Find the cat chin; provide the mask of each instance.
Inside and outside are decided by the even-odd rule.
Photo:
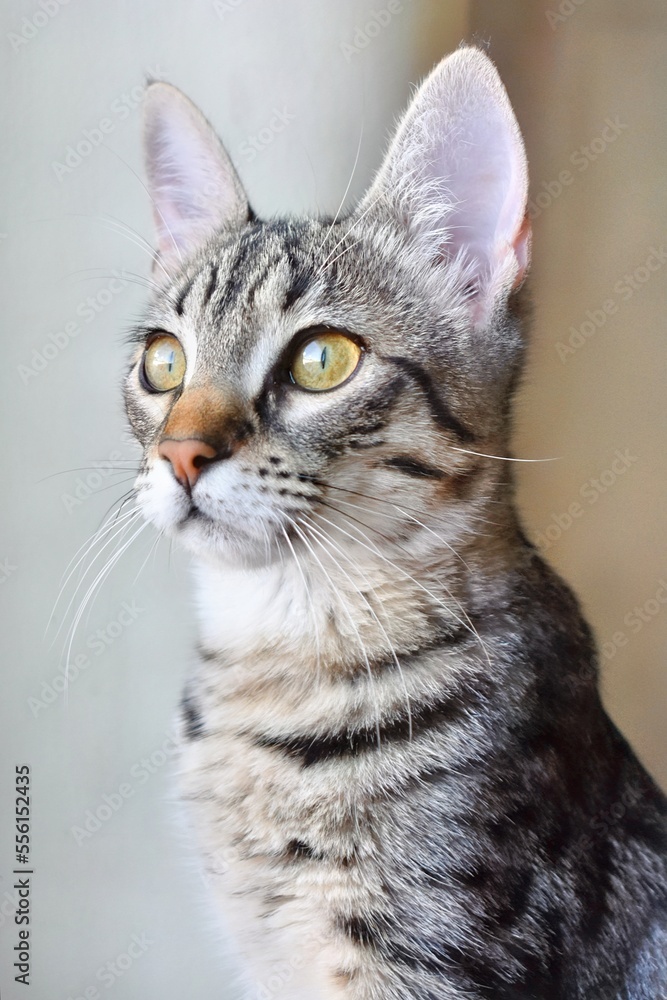
[[[247,505],[246,516],[239,524],[238,512],[228,505],[226,515],[230,523],[220,516],[221,508],[219,497],[225,494],[225,483],[218,484],[218,488],[195,492],[194,498],[190,498],[174,480],[163,463],[153,467],[138,486],[138,501],[145,519],[201,560],[219,567],[258,569],[272,566],[283,558],[280,542],[282,535],[282,521],[276,511],[267,510],[260,497]]]
[[[280,547],[269,526],[257,537],[247,531],[239,530],[238,526],[233,529],[213,518],[184,500],[174,498],[171,503],[158,503],[149,490],[139,496],[139,502],[145,519],[159,531],[179,542],[187,550],[201,560],[219,567],[258,569],[272,566],[281,559]]]
[[[200,512],[191,512],[186,519],[166,529],[167,533],[199,560],[217,568],[243,569],[254,570],[270,567],[281,560],[281,553],[276,541],[266,537],[257,538],[245,533],[232,533],[227,527],[217,523]]]

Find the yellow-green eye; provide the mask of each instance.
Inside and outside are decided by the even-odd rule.
[[[336,332],[325,332],[305,342],[298,350],[291,365],[290,373],[295,383],[305,389],[312,391],[322,391],[333,388],[343,383],[356,370],[361,354],[361,348],[355,341],[344,335]]]
[[[157,337],[149,344],[145,351],[143,361],[143,371],[147,382],[153,389],[163,392],[175,389],[182,383],[186,369],[186,362],[184,353],[180,343],[175,337],[166,334]]]

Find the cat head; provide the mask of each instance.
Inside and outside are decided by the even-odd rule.
[[[523,142],[506,93],[491,61],[477,48],[462,48],[441,62],[421,86],[398,128],[381,169],[360,205],[346,217],[261,222],[255,217],[235,169],[209,123],[181,92],[162,82],[148,87],[145,110],[146,163],[157,231],[156,292],[139,329],[125,388],[128,415],[145,453],[136,489],[146,517],[206,558],[249,565],[271,562],[295,546],[313,545],[317,531],[339,530],[336,545],[361,544],[355,517],[367,533],[381,533],[388,543],[403,544],[433,510],[446,517],[454,533],[471,529],[470,511],[499,486],[506,463],[488,463],[478,454],[507,447],[509,399],[523,355],[515,295],[527,270],[530,234],[526,219],[527,171]]]

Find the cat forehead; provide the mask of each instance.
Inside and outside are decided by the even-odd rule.
[[[176,281],[169,291],[169,298],[177,315],[182,315],[199,307],[210,305],[221,316],[248,313],[256,306],[258,297],[264,303],[269,291],[275,298],[280,290],[285,297],[286,289],[298,282],[303,285],[315,278],[313,252],[318,237],[322,238],[322,228],[313,222],[307,221],[302,223],[272,223],[254,222],[241,231],[232,231],[211,242]],[[273,307],[280,307],[282,303],[274,300]]]
[[[347,222],[308,220],[253,222],[240,231],[226,234],[213,241],[177,275],[172,284],[155,299],[148,318],[149,324],[164,329],[182,339],[186,348],[196,345],[198,371],[224,369],[230,376],[243,382],[267,368],[295,334],[310,327],[324,325],[347,330],[361,325],[370,330],[379,318],[380,304],[373,301],[374,283],[369,280],[369,250],[373,241],[370,231],[363,240]],[[360,256],[365,259],[366,267],[360,267]]]

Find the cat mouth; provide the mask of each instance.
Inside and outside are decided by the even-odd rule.
[[[212,519],[199,508],[194,502],[190,502],[190,505],[184,516],[179,519],[178,523],[178,527],[182,527],[195,521],[204,521],[210,523]]]

